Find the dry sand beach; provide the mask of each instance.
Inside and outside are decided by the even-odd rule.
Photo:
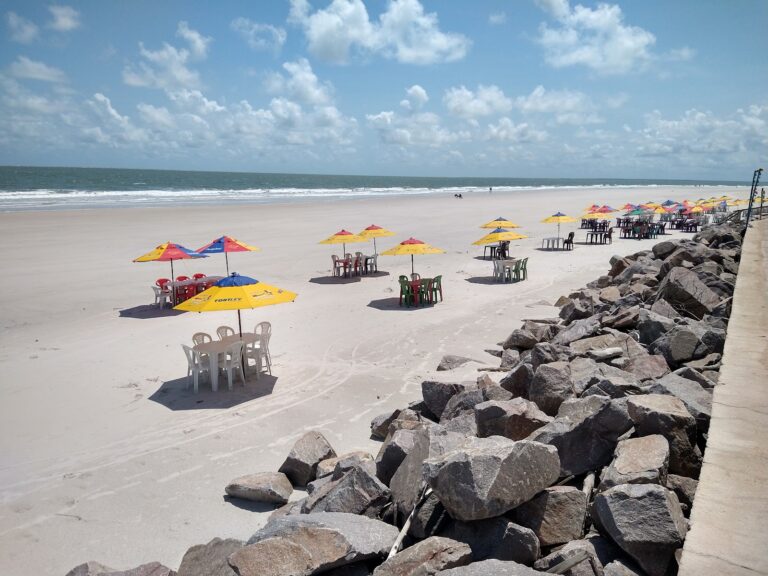
[[[574,252],[541,252],[541,237],[555,235],[556,227],[540,221],[558,210],[578,217],[591,202],[612,204],[738,193],[734,187],[550,189],[546,190],[467,194],[461,201],[448,195],[252,206],[246,205],[11,213],[0,214],[4,241],[14,249],[0,252],[0,267],[12,281],[1,283],[0,403],[0,575],[60,575],[89,558],[123,570],[155,559],[175,568],[188,547],[218,537],[249,538],[273,509],[224,501],[224,487],[230,479],[251,472],[277,470],[296,438],[309,429],[320,429],[339,453],[359,449],[377,453],[379,443],[368,439],[370,418],[418,398],[420,381],[432,377],[443,354],[459,354],[479,360],[439,377],[450,380],[476,379],[480,365],[499,365],[485,350],[506,337],[524,319],[557,315],[550,303],[607,271],[609,257],[649,248],[656,240],[614,240],[613,245],[581,246],[585,234],[573,223],[562,228],[577,231]],[[205,383],[197,395],[186,389],[186,362],[181,347],[197,330],[213,333],[218,325],[237,325],[234,311],[205,314],[146,313],[154,279],[170,275],[168,263],[133,264],[131,260],[167,239],[195,249],[225,233],[262,248],[262,252],[230,255],[230,269],[299,293],[295,303],[243,312],[244,330],[265,319],[272,323],[273,375],[213,393]],[[338,283],[329,282],[331,255],[341,248],[317,243],[342,227],[356,232],[373,223],[395,230],[397,236],[377,240],[380,252],[411,235],[446,250],[446,255],[416,256],[416,271],[427,277],[442,273],[445,301],[430,308],[399,309],[397,276],[411,271],[408,257],[379,257],[379,268],[389,274]],[[515,221],[530,238],[511,243],[511,255],[529,258],[529,280],[514,284],[491,283],[492,265],[472,243],[485,233],[479,226],[499,215]],[[215,256],[204,260],[174,262],[175,274],[224,274],[224,258]]]

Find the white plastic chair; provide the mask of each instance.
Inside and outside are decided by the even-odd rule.
[[[223,340],[225,338],[229,336],[234,336],[235,332],[232,327],[224,326],[219,326],[216,331],[218,336],[219,340]]]
[[[247,347],[246,352],[246,360],[255,360],[256,376],[258,380],[263,365],[271,376],[271,356],[269,350],[269,343],[271,336],[271,323],[265,321],[256,325],[254,332],[256,337],[254,342]]]
[[[226,348],[226,354],[219,361],[219,368],[224,370],[227,372],[228,380],[228,388],[231,392],[233,388],[233,373],[238,371],[244,386],[245,386],[245,378],[243,372],[243,359],[242,355],[243,349],[243,343],[239,341],[233,343]]]
[[[159,308],[163,308],[165,304],[170,302],[172,295],[170,291],[165,291],[157,286],[152,286],[154,293],[155,299],[154,304],[158,306]]]
[[[203,360],[202,355],[188,346],[181,344],[187,358],[188,363],[187,382],[186,388],[189,388],[191,378],[194,386],[194,392],[197,393],[198,389],[199,376],[209,371],[209,364]]]
[[[193,334],[192,339],[194,345],[203,344],[207,342],[212,342],[212,337],[208,334],[203,332],[200,332]]]

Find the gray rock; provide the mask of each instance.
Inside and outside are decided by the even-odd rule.
[[[514,509],[509,516],[515,522],[534,531],[542,547],[565,543],[580,538],[583,533],[587,502],[587,497],[582,491],[574,487],[563,486],[549,487],[538,494],[532,499]]]
[[[721,298],[701,281],[696,274],[682,267],[675,267],[665,276],[658,288],[657,298],[663,298],[679,312],[684,315],[690,316],[699,319],[708,314],[720,303]]]
[[[224,488],[227,495],[238,498],[259,502],[274,503],[280,505],[287,503],[293,488],[285,473],[261,472],[253,474],[242,476],[233,480]]]
[[[380,439],[384,439],[387,435],[390,424],[398,417],[401,411],[399,408],[393,411],[394,412],[382,414],[374,418],[371,422],[371,435],[375,438]]]
[[[301,509],[307,498],[306,497],[301,499],[292,501],[273,511],[268,518],[269,521],[286,516],[297,515],[301,514]],[[320,483],[319,487],[332,480],[329,476],[314,482]],[[306,485],[309,487],[312,483]]]
[[[605,362],[612,359],[620,357],[623,355],[623,349],[619,347],[611,347],[613,348],[608,348],[592,350],[589,350],[587,354],[589,358],[593,359],[597,362]]]
[[[560,361],[569,361],[572,355],[570,349],[566,346],[557,345],[549,342],[540,342],[531,349],[531,365],[535,372],[540,365]]]
[[[676,242],[667,240],[658,243],[653,246],[652,249],[654,256],[659,259],[664,259],[671,254],[678,248],[679,244]]]
[[[432,492],[418,505],[412,518],[411,524],[408,533],[415,538],[422,539],[438,534],[441,529],[451,520],[445,509],[440,502],[436,494]]]
[[[416,432],[412,430],[397,430],[382,444],[375,460],[377,477],[383,482],[388,485],[399,466],[413,447]]]
[[[643,388],[633,381],[629,381],[621,377],[610,375],[612,376],[594,376],[591,381],[598,380],[590,386],[581,394],[581,398],[593,395],[598,395],[605,396],[609,398],[622,398],[627,396],[639,394],[644,392]]]
[[[401,411],[401,412],[390,424],[386,436],[390,436],[399,430],[418,430],[427,428],[435,422],[425,417],[421,413],[409,408],[408,408]]]
[[[650,484],[633,485],[625,484],[616,486],[596,495],[592,508],[592,517],[602,532],[608,535],[651,576],[664,576],[675,550],[682,546],[688,528],[678,500],[674,493],[661,486]]]
[[[306,485],[305,489],[308,495],[310,495],[320,488],[333,481],[333,474],[320,477]],[[306,498],[303,499],[305,502]]]
[[[177,574],[181,576],[238,576],[228,563],[228,557],[243,547],[245,542],[234,539],[225,539],[215,538],[206,544],[193,546],[187,550],[182,559]]]
[[[530,363],[520,363],[505,376],[500,382],[500,386],[510,392],[515,397],[521,397],[526,398],[528,393],[528,389],[534,376],[534,371]]]
[[[680,315],[667,301],[662,298],[658,298],[652,305],[650,310],[655,313],[659,315],[670,319],[674,319],[680,317]]]
[[[94,561],[89,561],[75,567],[68,572],[65,576],[99,576],[104,573],[114,572],[114,570],[99,563]]]
[[[444,355],[437,367],[437,371],[447,371],[452,370],[470,362],[479,362],[471,358],[453,355]]]
[[[484,390],[478,389],[461,392],[451,397],[446,406],[441,416],[440,421],[441,425],[465,412],[471,412],[476,405],[486,401]]]
[[[158,562],[151,562],[128,570],[122,571],[113,571],[97,573],[100,576],[176,576],[176,572]],[[88,574],[86,571],[84,574]]]
[[[486,561],[474,562],[466,566],[445,570],[436,574],[439,576],[533,576],[543,574],[543,573],[523,565],[515,562],[495,560],[484,560]]]
[[[320,461],[336,456],[335,452],[323,435],[317,431],[309,431],[297,440],[284,463],[280,466],[279,471],[285,474],[292,483],[297,486],[304,486],[309,482],[315,479],[316,467]]]
[[[333,568],[377,558],[383,558],[394,543],[398,533],[397,528],[381,521],[353,514],[335,513],[317,513],[317,514],[283,517],[272,520],[263,528],[255,533],[243,548],[234,553],[228,560],[239,576],[284,576],[288,574],[306,576],[329,570]]]
[[[650,435],[642,437],[627,439],[618,443],[613,461],[603,470],[599,490],[604,490],[620,484],[640,484],[647,483],[664,485],[666,481],[669,462],[669,443],[662,435]]]
[[[466,436],[477,436],[477,426],[473,410],[462,411],[459,415],[446,421],[441,424],[446,431],[454,432]]]
[[[687,506],[689,513],[693,504],[698,484],[697,480],[683,476],[672,474],[668,474],[666,481],[666,487],[674,492],[677,496],[681,504]]]
[[[621,296],[616,286],[608,286],[600,290],[599,296],[600,300],[607,303],[613,303],[617,301]]]
[[[646,380],[661,377],[669,373],[670,369],[665,358],[660,355],[648,355],[644,356],[639,356],[626,362],[622,369],[632,374],[640,380]]]
[[[636,305],[627,308],[617,301],[616,312],[601,317],[601,325],[624,331],[627,331],[635,328],[639,320],[640,307]],[[629,289],[635,290],[634,286]]]
[[[679,368],[682,364],[702,355],[700,352],[701,346],[700,334],[687,326],[677,326],[655,341],[652,345],[652,349],[663,356],[669,366],[673,369]]]
[[[355,451],[338,456],[326,459],[318,463],[316,475],[319,478],[336,472],[337,474],[342,473],[359,466],[366,467],[371,473],[375,473],[375,464],[372,455],[363,451]]]
[[[536,404],[521,398],[517,398],[507,401],[489,401],[476,405],[474,411],[477,429],[477,436],[483,438],[491,436],[503,436],[512,440],[521,440],[525,438],[538,428],[551,421],[552,417],[539,410]]]
[[[717,370],[720,368],[722,356],[718,353],[711,353],[700,359],[687,362],[686,366],[694,369],[701,370],[713,369]]]
[[[673,373],[679,376],[696,382],[706,389],[713,389],[717,384],[717,380],[712,380],[702,372],[690,367],[686,366],[673,371]]]
[[[585,299],[569,299],[561,309],[559,315],[567,325],[577,320],[588,318],[594,314],[594,303]]]
[[[475,561],[490,559],[512,561],[530,565],[539,557],[540,547],[538,539],[532,530],[514,523],[503,517],[469,522],[456,521],[451,523],[442,531],[441,535],[468,544],[471,548],[473,557]]]
[[[515,329],[503,343],[503,349],[511,348],[515,348],[519,350],[526,350],[532,348],[539,341],[533,333],[528,330],[522,329]]]
[[[659,314],[652,310],[641,309],[638,313],[638,319],[637,328],[641,344],[649,345],[668,332],[676,326],[675,321],[664,315]],[[662,298],[661,302],[665,302]]]
[[[586,552],[586,559],[576,564],[563,574],[567,576],[600,576],[602,572],[602,567],[620,556],[625,554],[609,539],[593,532],[581,540],[574,540],[557,549],[539,560],[533,565],[536,570],[547,571],[564,561],[573,559],[577,555],[582,558]]]
[[[477,389],[476,383],[449,383],[433,381],[422,381],[421,386],[423,399],[430,411],[436,416],[440,418],[449,400],[456,394],[470,390]]]
[[[643,576],[642,570],[633,563],[623,559],[621,560],[615,560],[606,565],[603,572],[604,576]]]
[[[496,436],[486,439],[476,439],[471,446],[462,447],[439,458],[433,459],[434,471],[430,478],[430,484],[443,505],[452,517],[463,521],[480,520],[500,515],[528,500],[540,491],[549,486],[559,477],[560,465],[556,449],[552,446],[526,440],[515,442],[501,437]]]
[[[406,517],[414,507],[421,491],[422,484],[427,481],[423,467],[425,460],[440,456],[460,446],[466,440],[463,435],[453,432],[446,431],[442,426],[437,425],[417,432],[414,437],[414,444],[393,476],[389,484],[392,494],[392,501],[399,516]]]
[[[601,328],[600,317],[598,314],[585,318],[573,321],[567,328],[558,333],[556,337],[551,342],[559,345],[567,346],[573,342],[595,335]]]
[[[355,467],[332,481],[315,490],[306,500],[302,506],[302,513],[307,514],[322,512],[333,512],[357,514],[376,518],[390,500],[390,489],[371,473],[362,467]]]
[[[565,362],[554,362],[550,364],[544,364],[538,367],[528,389],[527,398],[536,403],[543,412],[549,415],[555,415],[563,401],[575,397],[575,392],[572,384],[569,364]]]
[[[668,374],[650,386],[649,391],[658,394],[668,394],[679,398],[691,414],[696,420],[698,432],[704,432],[708,431],[712,408],[712,391],[704,388],[695,381],[673,374]]]
[[[500,368],[510,370],[516,366],[520,361],[520,355],[519,351],[513,348],[507,348],[502,352],[501,359]]]
[[[441,571],[469,564],[472,560],[471,548],[465,543],[442,537],[433,536],[405,549],[387,560],[375,569],[373,576],[431,576]]]
[[[701,457],[694,448],[696,440],[696,421],[679,399],[673,396],[657,394],[649,394],[630,398],[627,403],[628,411],[639,436],[661,434],[668,440],[670,447],[670,457],[669,472],[676,474],[697,478],[701,467]]]
[[[556,446],[560,459],[560,476],[578,475],[590,471],[596,470],[609,462],[619,437],[632,427],[632,422],[618,400],[613,400],[600,396],[588,396],[590,397],[564,402],[555,420],[533,432],[528,439]]]

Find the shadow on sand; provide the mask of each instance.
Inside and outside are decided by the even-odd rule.
[[[309,283],[324,285],[338,285],[356,283],[361,281],[361,277],[357,276],[351,277],[321,276],[323,277],[316,277],[309,279]]]
[[[271,512],[277,509],[279,505],[274,503],[258,502],[232,497],[228,495],[223,496],[224,501],[238,508],[251,512]]]
[[[185,312],[168,307],[159,308],[155,305],[140,305],[130,308],[123,309],[119,311],[119,316],[122,317],[140,319],[146,319],[177,316]]]
[[[433,305],[411,306],[399,306],[399,297],[391,297],[369,301],[368,307],[384,311],[414,311],[432,308]]]
[[[470,283],[484,285],[496,285],[501,286],[515,283],[513,282],[499,282],[492,276],[483,276],[481,277],[471,277],[465,278],[465,281]]]
[[[226,409],[271,394],[278,378],[267,374],[261,374],[258,381],[254,375],[247,378],[245,388],[238,378],[233,383],[233,390],[229,392],[226,376],[219,375],[219,387],[217,392],[212,391],[208,378],[203,378],[199,384],[199,390],[197,395],[191,386],[187,388],[188,379],[184,377],[164,382],[159,389],[149,396],[149,400],[159,403],[174,411],[208,409]]]

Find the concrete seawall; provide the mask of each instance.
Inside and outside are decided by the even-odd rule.
[[[684,546],[679,574],[683,576],[768,574],[768,220],[756,221],[746,234],[725,345],[719,381],[714,393],[712,417],[703,467],[691,516],[692,526]]]

